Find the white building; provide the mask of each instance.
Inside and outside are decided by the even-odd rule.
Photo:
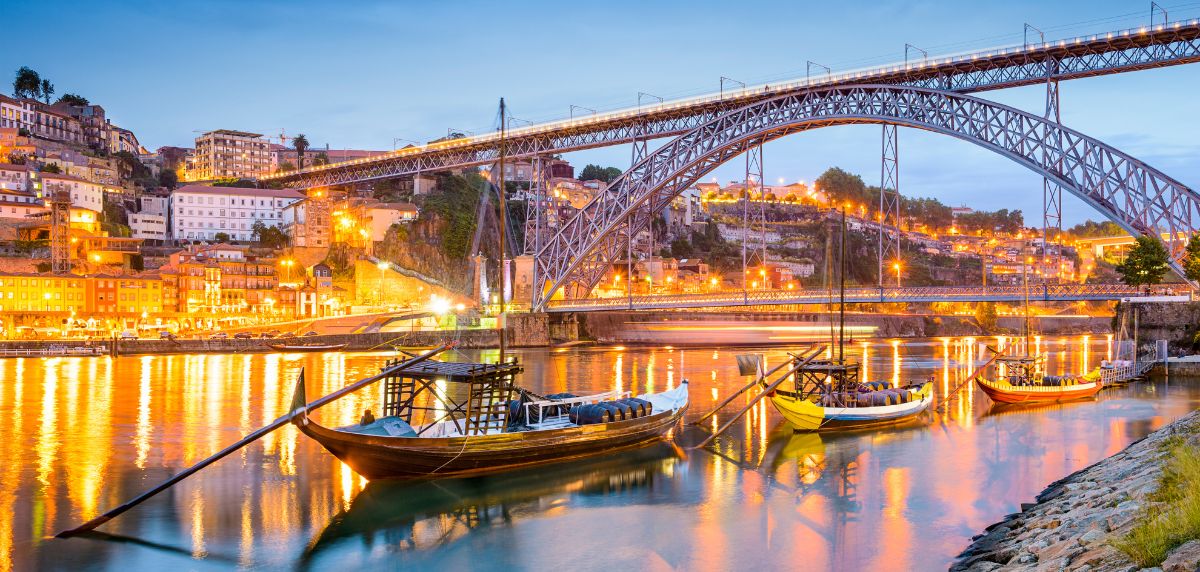
[[[188,185],[174,191],[171,196],[171,237],[180,240],[213,240],[218,233],[227,233],[232,240],[250,240],[254,223],[260,221],[267,226],[282,227],[284,208],[305,198],[297,191],[230,187],[214,187],[203,185]]]
[[[169,238],[167,220],[166,216],[146,212],[129,214],[129,224],[133,238],[155,240],[165,240]]]
[[[44,196],[48,196],[58,191],[65,190],[70,192],[72,207],[88,209],[97,213],[103,212],[105,187],[104,185],[68,175],[46,173],[42,172],[40,176]]]
[[[18,165],[14,164],[0,163],[0,189],[11,191],[27,191],[31,189],[30,184],[30,171],[28,165]]]
[[[229,130],[217,130],[202,134],[195,139],[195,150],[192,161],[186,174],[188,180],[194,181],[227,178],[251,178],[269,174],[271,167],[271,156],[268,142],[261,134]]]

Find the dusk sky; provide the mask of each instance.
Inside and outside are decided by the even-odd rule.
[[[717,90],[720,75],[753,84],[803,76],[807,59],[840,71],[903,60],[905,41],[937,54],[1019,43],[1024,21],[1040,27],[1053,39],[1148,24],[1149,4],[1143,1],[1007,2],[984,6],[952,1],[808,2],[742,0],[738,2],[448,3],[360,2],[50,2],[10,0],[5,13],[25,21],[54,21],[54,42],[34,42],[0,51],[5,93],[17,68],[26,64],[54,82],[58,94],[78,93],[103,106],[114,123],[132,129],[145,147],[190,146],[197,131],[221,128],[248,130],[270,135],[305,133],[314,147],[392,149],[393,137],[423,141],[446,135],[447,128],[480,132],[494,128],[498,98],[505,96],[515,117],[535,121],[564,117],[572,104],[601,110],[634,105],[639,91],[670,98]],[[1126,151],[1193,187],[1200,185],[1195,105],[1200,68],[1183,66],[1064,83],[1061,91],[1063,123]],[[907,129],[901,131],[901,192],[907,195],[928,196],[985,209],[1022,208],[1030,225],[1040,223],[1041,179],[1018,165],[968,143]],[[832,164],[862,174],[868,184],[879,184],[879,126],[822,129],[773,142],[765,151],[768,182],[811,180]],[[1041,114],[1045,89],[1032,87],[979,95]],[[578,168],[589,161],[626,168],[630,150],[620,147],[569,155]],[[1164,5],[1173,20],[1200,16],[1200,2]],[[1069,223],[1100,216],[1075,199],[1067,199]],[[742,178],[739,160],[716,171],[721,182]]]

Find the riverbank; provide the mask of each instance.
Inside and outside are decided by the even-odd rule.
[[[1141,523],[1147,514],[1162,515],[1166,509],[1176,506],[1175,499],[1163,500],[1160,488],[1166,466],[1174,456],[1174,447],[1200,447],[1200,411],[1194,411],[1129,446],[1119,453],[1053,483],[1037,496],[1035,504],[1022,505],[1023,510],[991,526],[974,540],[951,567],[952,571],[985,572],[998,571],[1085,570],[1090,572],[1138,570],[1142,568],[1128,555],[1115,547]],[[1170,551],[1160,567],[1165,572],[1190,572],[1200,569],[1200,539],[1195,539]]]

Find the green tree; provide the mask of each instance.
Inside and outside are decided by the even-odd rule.
[[[299,169],[304,169],[304,154],[310,145],[309,142],[304,134],[297,134],[293,139],[292,143],[297,155],[297,164]]]
[[[223,232],[219,232],[214,235],[214,240],[219,243],[228,243],[230,240],[230,234]]]
[[[991,333],[996,331],[998,319],[997,314],[996,307],[994,302],[982,302],[975,305],[975,317],[979,326],[983,333]]]
[[[330,161],[328,154],[323,151],[317,154],[313,159],[312,166],[319,166],[328,165]]]
[[[834,204],[848,202],[865,202],[870,204],[866,186],[861,177],[846,171],[838,167],[832,167],[820,175],[815,182],[816,187],[822,192],[826,194]]]
[[[1158,240],[1148,236],[1140,236],[1136,238],[1136,243],[1127,255],[1124,261],[1116,265],[1116,270],[1121,276],[1122,281],[1130,285],[1141,285],[1156,284],[1160,282],[1168,270],[1169,255],[1166,249]]]
[[[41,168],[41,172],[45,173],[56,174],[61,174],[62,172],[61,168],[58,164],[54,163],[47,163]]]
[[[279,164],[277,171],[280,172],[287,172],[296,170],[296,165],[288,161],[284,161]]]
[[[36,98],[40,96],[41,92],[41,77],[37,72],[26,66],[23,66],[17,70],[13,85],[13,95],[17,98]]]
[[[1195,282],[1200,282],[1200,234],[1193,234],[1189,239],[1186,249],[1183,264],[1186,279]]]
[[[158,178],[158,185],[172,190],[178,185],[178,176],[175,170],[166,168],[164,168],[159,171]]]
[[[603,167],[593,164],[588,164],[580,172],[578,178],[581,180],[601,180],[606,183],[610,183],[621,175],[622,171],[615,167]]]
[[[53,84],[47,79],[41,79],[40,84],[40,92],[44,101],[48,106],[51,97],[55,91]]]
[[[90,103],[87,98],[77,94],[71,93],[66,93],[57,100],[57,103],[64,103],[75,106],[86,106]]]

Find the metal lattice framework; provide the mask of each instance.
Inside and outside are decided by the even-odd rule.
[[[1173,179],[1111,146],[1039,116],[985,100],[942,91],[883,85],[859,85],[793,94],[758,102],[720,116],[668,142],[614,181],[604,193],[599,194],[538,251],[536,263],[544,288],[533,306],[544,309],[545,301],[566,286],[568,298],[587,294],[604,274],[621,245],[617,229],[635,233],[648,223],[643,205],[655,211],[718,166],[761,143],[806,130],[844,124],[890,124],[921,129],[956,137],[996,152],[1048,178],[1113,220],[1132,234],[1149,235],[1160,241],[1164,232],[1170,237],[1165,243],[1172,255],[1172,267],[1178,270],[1184,244],[1174,236],[1190,236],[1200,223],[1200,195]]]
[[[871,84],[889,84],[967,93],[1191,63],[1200,61],[1200,21],[1194,20],[1057,41],[990,50],[944,58],[936,58],[839,74],[824,74],[795,81],[747,88],[689,99],[520,128],[508,131],[507,156],[513,158],[562,153],[683,134],[731,111],[756,102],[836,86]],[[260,179],[290,188],[303,188],[354,183],[493,163],[499,158],[498,134],[485,134],[399,150],[382,156],[310,168]],[[1048,62],[1054,62],[1051,77],[1047,77]]]

